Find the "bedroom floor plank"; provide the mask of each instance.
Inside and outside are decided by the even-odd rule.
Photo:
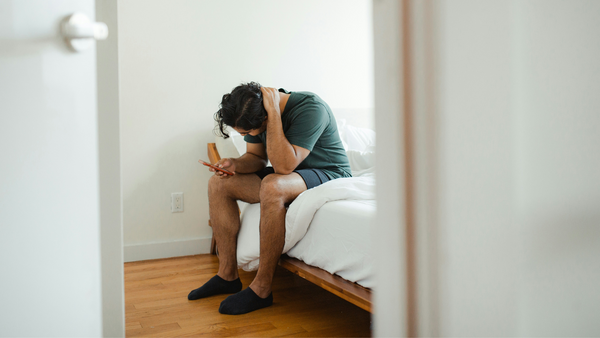
[[[273,306],[241,316],[229,316],[218,313],[219,304],[228,295],[220,295],[196,301],[187,301],[187,293],[201,285],[215,274],[218,268],[218,258],[212,255],[198,255],[140,262],[125,263],[125,289],[126,337],[183,337],[187,336],[200,337],[204,336],[215,337],[303,337],[316,336],[339,337],[370,337],[370,313],[334,295],[280,267],[277,268],[273,289],[274,299]],[[254,277],[256,272],[239,271],[243,286],[247,287]]]

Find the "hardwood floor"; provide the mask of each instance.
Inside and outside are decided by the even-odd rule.
[[[276,273],[273,289],[274,302],[273,306],[244,315],[235,316],[221,315],[218,311],[219,303],[229,295],[220,295],[194,301],[187,301],[188,293],[202,284],[216,274],[218,266],[218,258],[209,254],[157,260],[125,263],[125,293],[126,337],[310,337],[370,337],[370,313],[279,267]],[[239,270],[244,289],[248,286],[256,273]]]

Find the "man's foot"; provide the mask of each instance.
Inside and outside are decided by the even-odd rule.
[[[221,303],[219,310],[220,314],[225,314],[236,315],[248,313],[256,310],[270,306],[273,304],[273,298],[272,293],[266,298],[261,298],[249,287],[244,290],[228,297]]]
[[[194,300],[220,294],[238,293],[242,288],[242,284],[239,278],[235,280],[231,281],[227,281],[217,275],[214,276],[202,286],[190,292],[188,296],[188,300]]]

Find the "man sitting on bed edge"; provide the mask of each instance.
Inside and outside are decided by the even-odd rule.
[[[243,314],[272,305],[273,299],[271,289],[273,277],[284,246],[286,206],[293,202],[300,193],[333,179],[351,176],[350,165],[337,130],[336,120],[329,106],[318,95],[308,92],[291,92],[281,89],[261,87],[258,83],[253,82],[235,87],[231,93],[223,96],[219,110],[215,116],[221,136],[227,138],[226,126],[230,126],[242,135],[247,143],[247,152],[238,158],[223,158],[216,165],[235,174],[229,175],[210,168],[216,174],[210,179],[208,189],[210,218],[219,252],[219,272],[201,287],[190,292],[187,299],[194,300],[219,294],[236,293],[223,300],[218,311],[224,314]],[[237,199],[249,203],[261,203],[260,228],[260,255],[258,272],[249,287],[243,290],[238,274],[237,255],[237,240],[240,224]],[[273,167],[266,167],[269,159]]]

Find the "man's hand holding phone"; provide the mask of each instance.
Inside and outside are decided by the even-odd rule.
[[[221,178],[228,178],[235,174],[235,170],[236,168],[235,164],[233,160],[229,158],[223,158],[214,164],[214,167],[213,167],[209,165],[209,171],[214,172],[217,177]],[[215,167],[220,168],[224,170],[229,172],[229,174],[214,168]]]

